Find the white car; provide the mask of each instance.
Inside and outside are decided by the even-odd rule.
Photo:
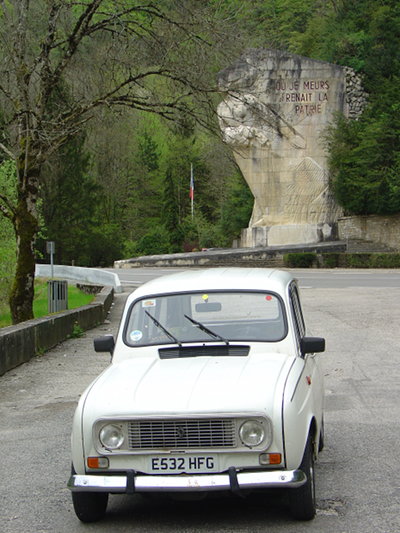
[[[316,354],[325,350],[324,338],[307,336],[296,281],[288,272],[258,268],[218,268],[182,272],[158,278],[139,287],[128,297],[117,339],[107,336],[95,339],[95,351],[112,352],[112,363],[84,392],[75,413],[72,434],[72,473],[68,484],[76,514],[82,522],[101,520],[106,511],[109,493],[204,493],[212,491],[229,491],[240,494],[271,488],[286,489],[291,514],[295,519],[308,520],[315,516],[314,461],[323,445],[323,381]]]

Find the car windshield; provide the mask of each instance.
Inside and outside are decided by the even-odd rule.
[[[276,342],[282,340],[287,334],[286,319],[281,299],[275,293],[248,291],[212,291],[175,294],[157,295],[137,300],[131,307],[124,331],[125,341],[130,346],[141,346],[159,344],[177,344],[197,342],[216,342],[245,341]]]

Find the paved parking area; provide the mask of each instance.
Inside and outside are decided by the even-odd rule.
[[[144,532],[254,532],[395,533],[400,530],[399,506],[400,502],[399,464],[400,372],[399,351],[400,341],[399,312],[400,288],[303,288],[302,294],[305,316],[312,334],[327,337],[327,352],[319,355],[323,359],[326,387],[326,445],[316,469],[317,481],[318,515],[312,523],[292,523],[281,500],[263,495],[248,499],[214,498],[197,502],[178,502],[163,498],[122,497],[112,496],[107,517],[103,522],[84,526],[76,519],[66,484],[70,467],[69,435],[74,408],[81,392],[109,362],[108,354],[96,354],[93,350],[93,338],[104,333],[116,333],[126,293],[117,296],[108,322],[78,338],[66,341],[47,354],[11,371],[0,378],[0,452],[2,459],[0,482],[0,520],[2,533],[71,533],[83,531]]]

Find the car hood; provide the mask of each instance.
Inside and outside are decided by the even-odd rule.
[[[150,415],[231,412],[269,412],[273,410],[274,401],[280,403],[274,407],[280,411],[286,378],[295,358],[281,353],[261,353],[253,349],[248,356],[238,357],[197,357],[173,359],[161,359],[157,357],[136,357],[111,365],[94,383],[88,391],[84,404],[85,418],[95,419],[105,417],[129,417],[137,415]]]

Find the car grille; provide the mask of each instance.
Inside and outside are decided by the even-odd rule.
[[[166,420],[139,420],[129,422],[128,432],[129,436],[129,448],[133,450],[176,450],[222,448],[236,448],[236,440],[235,421],[232,419],[168,419]]]

